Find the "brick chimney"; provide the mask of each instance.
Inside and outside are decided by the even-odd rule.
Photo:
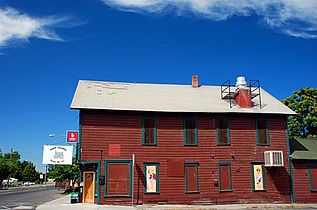
[[[194,88],[198,88],[199,87],[198,76],[199,75],[195,74],[192,76],[192,87]]]
[[[241,77],[237,77],[236,87],[237,87],[235,94],[234,99],[236,103],[237,104],[242,108],[251,108],[251,94],[250,90],[247,86],[246,84],[245,77],[239,76]]]

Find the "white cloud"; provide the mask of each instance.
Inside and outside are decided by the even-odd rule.
[[[233,16],[248,16],[256,14],[266,26],[291,36],[306,38],[308,39],[317,38],[317,0],[101,0],[106,4],[119,9],[135,12],[141,12],[160,13],[168,9],[173,9],[177,15],[192,13],[197,16],[210,19],[216,21],[220,21],[225,20]]]
[[[64,40],[51,28],[59,26],[64,26],[68,19],[67,17],[59,17],[53,16],[42,18],[38,18],[32,17],[26,14],[21,13],[13,8],[7,8],[1,9],[0,7],[0,48],[8,45],[13,42],[23,41],[27,41],[31,38],[37,38],[51,40],[60,41]]]

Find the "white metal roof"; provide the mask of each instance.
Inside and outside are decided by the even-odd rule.
[[[259,105],[259,97],[253,98],[254,106],[251,108],[241,108],[237,105],[230,108],[229,102],[221,99],[221,93],[220,86],[202,86],[198,88],[194,88],[190,85],[153,84],[135,83],[109,82],[93,81],[79,80],[71,105],[71,109],[92,109],[115,110],[143,111],[166,112],[221,113],[258,113],[291,115],[296,113],[283,104],[263,89],[261,89],[262,109]]]

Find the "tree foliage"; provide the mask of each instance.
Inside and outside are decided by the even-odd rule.
[[[317,138],[317,88],[303,88],[293,92],[293,94],[282,101],[284,104],[297,113],[297,115],[291,116],[288,119],[289,136],[293,137],[314,138]]]
[[[0,183],[5,179],[10,178],[8,177],[16,178],[20,181],[34,181],[32,182],[38,181],[39,177],[39,173],[36,170],[34,164],[28,161],[25,161],[21,162],[20,159],[20,155],[17,151],[13,151],[9,153],[0,153]]]
[[[74,164],[72,165],[56,165],[51,168],[48,173],[48,177],[53,179],[57,182],[65,182],[66,180],[70,180],[74,181],[78,179],[79,177],[79,166]]]
[[[9,166],[8,162],[4,157],[2,154],[0,157],[0,182],[5,179],[8,178],[9,174]]]
[[[36,182],[34,181],[38,180],[39,174],[36,170],[34,165],[31,163],[27,164],[26,164],[22,171],[22,181],[27,182],[25,181],[29,181]]]

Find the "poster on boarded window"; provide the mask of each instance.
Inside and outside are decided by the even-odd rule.
[[[157,176],[156,171],[156,166],[154,165],[150,165],[146,166],[146,192],[155,192],[157,191],[156,180]]]
[[[254,190],[264,190],[263,177],[262,165],[260,164],[256,165],[253,165],[254,182]]]

